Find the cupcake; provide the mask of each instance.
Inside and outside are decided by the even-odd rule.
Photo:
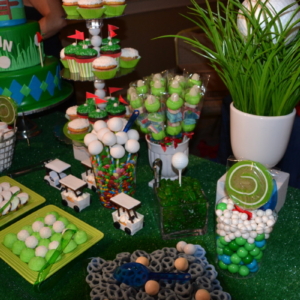
[[[120,39],[116,38],[106,37],[108,38],[103,38],[102,41],[102,45],[108,45],[109,41],[110,42],[113,44],[118,44],[120,43]]]
[[[70,134],[83,134],[88,132],[89,128],[89,120],[80,118],[78,119],[73,120],[68,123],[68,130]]]
[[[85,39],[85,40],[78,42],[78,46],[84,46],[85,45],[89,47],[92,47],[91,40],[89,39]]]
[[[117,62],[115,58],[107,56],[100,56],[94,60],[92,65],[95,70],[101,71],[105,71],[113,69],[117,67]]]
[[[86,104],[83,104],[77,107],[77,114],[79,118],[83,118],[87,119],[88,118],[88,114],[95,109],[94,107],[85,103]]]
[[[69,107],[66,112],[66,115],[67,119],[72,120],[76,119],[77,117],[78,119],[77,110],[78,106],[71,106],[73,107]]]
[[[123,48],[121,49],[120,62],[120,66],[123,68],[132,68],[136,66],[140,58],[139,54],[137,50],[132,48]]]
[[[121,54],[121,47],[117,44],[112,44],[110,41],[108,44],[100,47],[100,51],[101,55],[116,58],[117,62],[118,64],[119,62],[119,58]]]
[[[81,8],[99,8],[103,6],[103,1],[101,0],[78,0],[78,6]]]
[[[66,58],[65,57],[65,49],[63,48],[60,52],[60,58],[62,65],[63,63],[64,68],[69,68],[68,62]]]
[[[126,112],[126,109],[124,105],[117,103],[112,104],[114,105],[107,105],[106,110],[108,113],[109,118],[116,117],[124,117]]]
[[[78,5],[78,1],[76,0],[63,0],[62,2],[62,6],[68,16],[78,16],[79,14],[77,10]]]
[[[122,15],[126,7],[125,0],[104,0],[105,8],[106,6],[105,14],[109,16],[118,16]]]
[[[83,45],[83,46],[78,48],[75,53],[76,55],[76,59],[75,59],[78,65],[79,71],[80,76],[84,78],[93,77],[94,75],[92,71],[92,62],[94,61],[98,54],[97,50],[90,48],[89,49],[87,45]]]
[[[65,58],[67,60],[69,68],[71,73],[79,73],[79,70],[78,65],[75,59],[76,55],[76,51],[78,47],[79,46],[75,43],[71,43],[73,44],[67,46],[64,50]]]
[[[88,114],[88,118],[89,122],[93,124],[97,121],[99,120],[103,120],[106,121],[108,116],[108,114],[106,110],[103,110],[97,109],[93,111]]]

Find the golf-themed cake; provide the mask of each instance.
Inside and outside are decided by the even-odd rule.
[[[23,0],[9,1],[7,15],[0,15],[0,95],[8,96],[12,98],[21,109],[20,110],[25,111],[42,107],[46,107],[49,100],[60,95],[62,89],[61,82],[59,61],[55,57],[45,56],[43,46],[41,31],[38,22],[26,20],[24,11]]]

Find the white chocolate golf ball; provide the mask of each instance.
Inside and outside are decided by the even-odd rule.
[[[101,153],[103,149],[103,146],[101,142],[97,140],[93,141],[88,145],[88,150],[91,155],[97,155]]]
[[[128,139],[133,139],[138,141],[139,139],[139,135],[138,131],[134,129],[130,129],[129,131],[128,129],[127,136],[128,134]]]
[[[106,96],[106,92],[102,89],[98,89],[95,91],[95,95],[101,99],[102,99]],[[106,102],[105,105],[106,107]]]
[[[92,36],[99,35],[100,31],[100,28],[91,28],[90,27],[89,32]]]
[[[103,89],[105,86],[105,82],[103,81],[95,81],[94,84],[95,89]]]
[[[113,146],[112,146],[110,150],[110,153],[113,158],[118,159],[122,158],[125,154],[125,150],[124,147],[118,144],[117,144]]]
[[[124,145],[128,140],[128,136],[126,132],[121,131],[116,133],[117,140],[117,144]],[[123,125],[123,122],[122,123]]]
[[[92,133],[89,133],[85,135],[84,140],[84,144],[88,147],[91,142],[97,140],[97,136],[96,135]]]
[[[181,170],[185,168],[188,164],[188,159],[187,155],[182,152],[178,152],[172,156],[172,164],[176,169]]]
[[[107,127],[105,128],[101,128],[97,133],[97,137],[101,142],[103,137],[106,133],[111,132]]]
[[[112,132],[108,132],[104,134],[102,138],[102,142],[106,145],[109,146],[113,146],[115,143],[116,145],[117,139],[114,133]]]
[[[129,139],[125,144],[125,148],[127,152],[131,153],[135,153],[139,151],[140,147],[140,145],[138,141],[134,139]]]
[[[121,131],[123,126],[123,123],[121,119],[119,118],[115,117],[113,118],[112,118],[107,121],[107,125],[110,130],[116,132]]]

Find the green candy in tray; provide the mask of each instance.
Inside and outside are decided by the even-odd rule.
[[[208,205],[205,197],[202,191],[200,183],[195,179],[188,177],[183,177],[181,187],[178,180],[162,179],[159,184],[159,186],[156,190],[159,206],[160,222],[160,226],[162,237],[166,239],[175,238],[182,236],[205,234],[207,225],[207,217]]]

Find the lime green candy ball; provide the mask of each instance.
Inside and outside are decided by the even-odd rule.
[[[68,218],[63,217],[60,217],[56,220],[59,221],[60,221],[64,223],[65,227],[70,223],[67,219]]]
[[[77,245],[75,241],[74,240],[70,240],[70,241],[66,247],[65,247],[63,251],[64,253],[68,253],[71,252],[77,248]]]
[[[240,266],[235,264],[230,264],[228,267],[228,271],[231,273],[237,273],[239,270]]]
[[[261,250],[257,247],[256,247],[248,253],[252,254],[251,255],[255,257],[256,256],[260,254]]]
[[[221,244],[225,245],[225,246],[229,244],[229,243],[225,241],[225,236],[224,238],[223,236],[219,238]]]
[[[33,231],[32,226],[31,225],[28,225],[24,226],[20,229],[23,230],[27,230],[30,235],[32,235]]]
[[[75,224],[71,223],[69,223],[66,227],[66,229],[71,229],[77,231],[78,229],[78,228]]]
[[[55,216],[56,220],[57,219],[59,218],[59,214],[57,212],[53,211],[46,214],[47,215],[51,214]]]
[[[216,251],[218,255],[223,255],[224,253],[224,249],[219,247],[217,247]]]
[[[233,252],[229,247],[230,246],[225,246],[224,249],[224,254],[230,256],[234,253]]]
[[[235,242],[240,246],[242,246],[246,244],[247,240],[242,237],[239,237],[235,239]]]
[[[237,255],[242,258],[245,258],[248,254],[249,253],[244,247],[240,247],[237,251]]]
[[[44,223],[44,218],[42,217],[37,217],[39,218],[35,219],[35,221],[39,221],[43,223]]]
[[[60,242],[62,238],[62,234],[60,233],[54,233],[50,238],[51,243],[52,241],[56,241]]]
[[[219,261],[218,264],[221,269],[225,270],[228,268],[228,264],[227,266],[223,261]]]
[[[147,111],[151,113],[157,112],[160,108],[160,102],[156,99],[154,103],[150,103],[147,101],[145,101],[145,106]]]
[[[238,265],[241,261],[241,257],[240,257],[235,253],[231,255],[230,259],[232,263]]]
[[[217,239],[217,246],[218,248],[222,248],[222,250],[225,246],[226,245],[222,244],[221,240],[219,239],[221,238]]]
[[[229,243],[229,248],[233,251],[237,251],[239,248],[239,246],[234,240]]]
[[[239,271],[238,271],[241,276],[245,276],[249,275],[250,271],[248,267],[244,266],[240,266]]]
[[[40,239],[38,243],[38,246],[44,246],[48,248],[48,247],[50,243],[50,239],[42,238],[44,239]]]
[[[145,134],[147,134],[151,132],[147,127],[140,127],[140,131]]]
[[[160,140],[164,139],[166,136],[164,130],[161,131],[157,133],[152,133],[151,135],[153,139],[157,141]]]
[[[49,262],[49,260],[50,260],[53,254],[55,253],[55,255],[58,255],[56,259],[55,263],[61,260],[62,256],[60,255],[58,250],[54,249],[52,249],[48,251],[45,257],[46,261]],[[51,264],[52,262],[52,261],[50,262]]]
[[[182,128],[184,132],[191,132],[195,129],[196,125],[197,124],[185,124],[183,121],[182,124]]]
[[[30,235],[36,237],[36,238],[39,242],[41,240],[41,236],[40,236],[39,232],[34,232]]]
[[[248,255],[242,258],[242,260],[246,265],[251,263],[253,260],[253,255],[252,257],[249,253]]]
[[[9,233],[5,235],[3,242],[4,246],[10,249],[12,248],[14,243],[18,240],[17,237],[17,235],[13,233]]]
[[[28,267],[32,270],[38,272],[42,270],[46,264],[46,262],[45,258],[41,257],[36,257],[38,256],[31,258],[28,264]]]
[[[196,105],[200,102],[201,98],[201,94],[199,94],[195,96],[189,95],[191,94],[186,94],[185,97],[186,102],[187,102],[192,105]]]
[[[258,234],[255,239],[255,241],[261,241],[265,239],[265,235],[263,232],[262,234]]]
[[[263,255],[263,253],[261,250],[258,255],[254,256],[254,258],[258,261],[260,261]]]
[[[20,258],[23,262],[27,263],[35,256],[35,252],[34,249],[25,247],[25,249],[24,247],[20,254]]]
[[[88,237],[86,232],[82,230],[80,230],[76,232],[74,236],[74,241],[77,242],[75,243],[79,245],[85,243],[87,241]]]
[[[175,136],[179,134],[182,130],[182,129],[181,125],[177,125],[179,126],[167,126],[166,129],[167,134],[172,135],[170,136]]]
[[[23,241],[18,240],[14,242],[12,246],[12,252],[16,255],[20,255],[21,252],[26,246],[24,241]]]
[[[222,202],[223,203],[219,203],[216,208],[223,211],[227,209],[227,204]]]

